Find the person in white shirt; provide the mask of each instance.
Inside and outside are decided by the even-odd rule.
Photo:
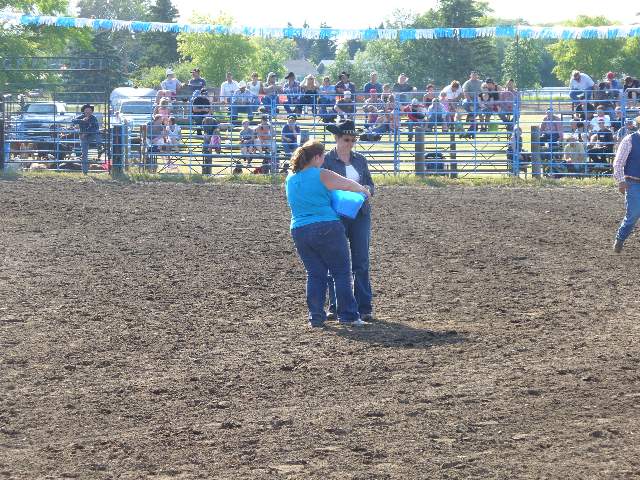
[[[459,101],[463,94],[463,92],[460,84],[457,80],[453,80],[450,84],[443,88],[441,92],[446,94],[446,100],[448,112],[447,118],[448,122],[455,122],[455,116]]]
[[[599,129],[600,122],[604,119],[604,125],[607,129],[611,127],[611,121],[610,116],[605,114],[604,108],[602,106],[598,106],[596,110],[596,114],[590,122],[591,130],[595,131]]]
[[[592,95],[592,91],[595,83],[588,75],[577,70],[573,70],[569,84],[570,90],[570,98],[575,102],[579,100],[583,100],[587,101],[591,99]]]
[[[259,79],[258,72],[253,72],[251,76],[252,81],[248,83],[247,86],[248,91],[255,97],[259,97],[259,95],[263,94],[262,83]]]
[[[166,70],[166,79],[161,82],[161,90],[170,93],[162,96],[166,96],[175,97],[178,90],[182,87],[182,83],[177,79],[174,71],[170,68]]]
[[[229,104],[233,95],[238,89],[238,83],[234,80],[231,72],[226,72],[226,80],[221,84],[220,91],[220,102],[224,104]]]

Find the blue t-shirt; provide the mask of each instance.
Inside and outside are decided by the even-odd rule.
[[[330,192],[320,180],[321,169],[316,167],[312,167],[288,176],[285,183],[285,189],[288,203],[292,213],[291,224],[291,230],[314,223],[339,220],[338,216],[331,206],[331,196]]]

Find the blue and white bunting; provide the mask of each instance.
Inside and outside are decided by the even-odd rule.
[[[133,33],[152,32],[162,32],[227,35],[237,35],[266,38],[296,38],[338,40],[342,41],[353,40],[393,40],[408,41],[422,39],[458,38],[463,39],[486,38],[492,37],[499,38],[550,39],[570,40],[581,39],[613,39],[633,37],[640,37],[640,25],[623,25],[592,27],[569,27],[559,26],[547,27],[525,26],[505,26],[466,28],[400,29],[362,29],[304,28],[287,27],[283,28],[271,28],[202,24],[168,23],[67,17],[26,15],[4,11],[0,13],[0,24],[5,30],[23,26],[49,26],[63,28],[88,28],[101,31],[129,31]]]

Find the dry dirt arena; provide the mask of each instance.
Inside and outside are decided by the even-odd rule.
[[[623,210],[622,197],[611,188],[384,187],[374,199],[372,273],[378,322],[360,330],[334,326],[324,331],[310,331],[305,321],[304,274],[288,232],[289,216],[282,189],[276,186],[117,183],[106,180],[23,178],[0,181],[0,479],[535,479],[628,479],[640,477],[640,234],[631,237],[622,256],[615,256],[609,247]]]

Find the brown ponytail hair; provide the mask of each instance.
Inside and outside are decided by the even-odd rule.
[[[295,150],[291,159],[292,169],[293,173],[297,173],[305,168],[315,156],[323,154],[325,150],[325,145],[318,141],[309,140]]]

